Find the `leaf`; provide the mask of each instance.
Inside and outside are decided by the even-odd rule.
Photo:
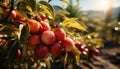
[[[74,36],[73,33],[70,32],[66,30],[66,33],[72,36]]]
[[[0,13],[2,13],[2,8],[0,6]]]
[[[70,14],[68,11],[64,10],[59,10],[58,13],[65,14]]]
[[[48,3],[45,1],[40,1],[39,3],[46,6],[47,7],[53,12],[54,12],[54,10],[52,6]]]
[[[4,30],[6,26],[2,26],[1,28],[0,26],[0,31]]]
[[[90,33],[84,36],[85,37],[89,37],[87,36],[94,37],[92,36],[97,37],[99,34],[97,32],[93,32],[91,33]]]
[[[3,25],[1,26],[0,27],[0,32],[6,34],[11,35],[13,32],[17,30],[16,28],[12,28],[10,27],[11,25],[6,26],[8,25]]]
[[[87,31],[86,30],[85,24],[84,26],[82,22],[81,24],[81,22],[76,19],[78,18],[67,18],[62,22],[62,26],[75,28],[79,30]]]
[[[62,22],[62,26],[66,26],[71,23],[72,23],[76,20],[78,19],[76,18],[64,18],[66,19]]]
[[[47,66],[47,69],[51,69],[51,66],[49,58],[44,58],[44,60]]]
[[[84,31],[87,31],[87,29],[86,25],[82,22],[78,20],[76,20],[77,23],[81,25],[84,29]]]
[[[66,0],[59,0],[69,5],[71,5],[71,3]]]
[[[76,64],[80,65],[77,63],[79,63],[80,59],[80,52],[76,46],[73,46],[74,52],[75,52],[75,56]]]
[[[68,26],[68,27],[72,27],[77,29],[80,30],[86,31],[86,28],[80,25],[79,23],[75,22],[74,23],[70,23]]]
[[[101,38],[94,38],[96,39],[92,39],[92,40],[96,45],[97,48],[103,47],[104,46],[103,41]]]
[[[40,7],[45,13],[46,11],[46,13],[49,17],[50,19],[54,19],[55,14],[54,16],[54,10],[52,6],[48,3],[44,1],[40,1],[39,4],[40,2]]]
[[[66,52],[64,62],[64,68],[66,69],[67,60],[68,56],[68,52]]]
[[[28,5],[31,7],[32,11],[36,11],[36,0],[24,0],[27,4]]]
[[[4,61],[10,50],[12,50],[12,47],[15,46],[16,42],[16,38],[15,40],[9,40],[9,41],[3,48],[0,54],[0,60],[1,58],[0,64],[3,60]]]
[[[27,40],[29,36],[29,32],[30,32],[28,24],[23,25],[22,23],[19,27],[19,29],[18,40],[19,40],[21,44],[26,44],[27,42]]]
[[[9,56],[10,62],[14,62],[14,61],[17,56],[17,52],[20,47],[20,46],[17,40],[16,41],[10,52]]]
[[[53,6],[53,7],[55,11],[56,12],[60,10],[64,10],[62,7],[58,6]]]
[[[28,7],[27,3],[26,3],[22,1],[20,1],[17,5],[17,9],[20,14],[21,12],[21,15],[28,19],[28,17],[26,13],[26,11],[30,11],[28,12],[32,11],[30,9],[30,7]]]

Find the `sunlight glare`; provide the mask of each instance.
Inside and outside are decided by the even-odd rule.
[[[104,11],[108,10],[109,6],[110,0],[100,0],[99,4],[100,2],[100,5],[99,9]]]

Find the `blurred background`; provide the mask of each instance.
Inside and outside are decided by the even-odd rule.
[[[93,63],[94,65],[89,64],[85,62],[83,63],[87,64],[82,66],[87,69],[87,67],[91,69],[99,69],[97,68],[104,69],[119,69],[120,67],[120,50],[119,52],[120,48],[120,0],[66,0],[72,3],[72,5],[70,6],[66,6],[68,5],[58,0],[52,0],[50,3],[54,6],[60,6],[65,9],[71,14],[67,16],[70,17],[78,17],[80,21],[81,21],[87,26],[89,34],[90,33],[97,32],[99,35],[103,40],[104,44],[104,48],[101,49],[101,55],[95,59]]]
[[[67,0],[70,1],[72,4],[71,8],[67,6],[68,5],[58,0],[52,0],[50,3],[54,6],[59,6],[63,8],[68,10],[70,13],[70,17],[77,17],[83,21],[85,25],[87,25],[89,32],[93,32],[94,31],[99,32],[99,33],[104,40],[105,40],[105,45],[107,42],[107,44],[111,43],[109,44],[120,44],[120,36],[119,38],[120,30],[120,0],[98,0],[100,1],[96,0]]]

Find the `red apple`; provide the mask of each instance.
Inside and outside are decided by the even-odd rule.
[[[75,45],[79,50],[79,51],[84,52],[82,51],[87,50],[85,47],[86,46],[79,42],[76,42]]]
[[[33,33],[37,33],[39,31],[40,27],[39,21],[38,23],[36,20],[28,20],[28,21],[30,28],[30,32]]]
[[[19,48],[17,52],[17,56],[19,59],[22,55],[21,50]]]
[[[31,35],[29,39],[29,43],[32,45],[37,45],[41,43],[40,36],[36,34],[32,34],[34,35]]]
[[[21,17],[20,19],[19,17],[19,21],[23,23],[27,23],[27,19],[25,17]]]
[[[11,17],[14,18],[18,17],[17,16],[17,13],[14,9],[11,13]]]
[[[48,56],[49,52],[48,46],[47,48],[45,45],[40,45],[36,47],[35,50],[35,54],[37,57],[38,58],[44,58]]]
[[[54,32],[56,37],[58,41],[62,41],[66,36],[66,35],[65,31],[61,28],[56,28],[52,31]]]
[[[53,44],[50,48],[50,51],[53,56],[55,56],[59,54],[61,52],[62,48],[60,44],[61,43],[57,43]]]
[[[41,35],[41,39],[44,44],[49,45],[53,44],[56,40],[55,34],[51,31],[44,31]]]
[[[73,50],[74,42],[71,38],[67,37],[62,41],[62,46],[64,47],[65,51],[72,51]]]
[[[0,42],[2,42],[2,38],[0,38]]]
[[[45,14],[41,14],[40,16],[42,21],[45,21],[46,19],[46,15]]]
[[[40,26],[40,30],[38,30],[42,33],[43,32],[51,29],[49,24],[44,22],[39,23],[42,24]]]
[[[100,52],[98,49],[93,49],[93,54],[97,56],[101,53]]]
[[[16,12],[16,16],[17,17],[13,18],[15,22],[18,22],[27,23],[28,20],[19,13],[20,12],[14,11]]]
[[[88,48],[84,48],[82,52],[82,53],[87,54],[89,54],[89,52]]]

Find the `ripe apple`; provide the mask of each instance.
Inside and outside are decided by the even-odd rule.
[[[44,31],[41,35],[41,40],[44,44],[49,45],[53,44],[56,40],[55,34],[51,31],[47,30],[48,31]]]
[[[87,48],[85,48],[85,45],[79,42],[76,42],[75,45],[79,50],[79,51],[84,52],[82,51],[87,51]]]
[[[64,47],[65,51],[72,51],[73,50],[74,42],[71,38],[67,37],[63,39],[65,40],[62,41],[62,46]]]
[[[46,19],[46,15],[45,14],[41,14],[40,16],[42,21],[45,21]]]
[[[61,28],[56,28],[52,31],[54,32],[56,37],[58,41],[62,41],[66,36],[66,35],[65,31]]]
[[[14,18],[18,17],[17,16],[17,13],[14,9],[11,13],[11,17]]]
[[[40,26],[40,30],[38,30],[42,33],[43,32],[51,29],[49,24],[44,22],[39,23],[42,24]]]
[[[28,21],[30,28],[30,32],[33,33],[37,33],[39,31],[40,27],[39,21],[38,23],[36,20],[28,20]]]
[[[97,56],[101,53],[100,52],[98,49],[93,49],[93,54]]]
[[[2,42],[2,38],[0,38],[0,42]]]
[[[29,43],[32,45],[37,45],[41,43],[40,36],[36,34],[32,34],[34,35],[31,35],[29,39]]]
[[[17,17],[13,18],[15,22],[18,22],[27,23],[28,20],[19,13],[20,12],[14,11],[16,12],[16,16]]]
[[[22,55],[21,50],[19,48],[17,52],[17,56],[19,59]]]
[[[35,50],[35,54],[37,58],[44,58],[48,56],[49,52],[48,46],[47,48],[45,45],[40,45],[36,47]]]
[[[88,48],[84,48],[82,52],[83,53],[85,54],[89,54],[89,49]]]
[[[53,56],[55,56],[59,54],[61,52],[62,48],[60,44],[61,43],[55,43],[50,47],[50,51]]]

